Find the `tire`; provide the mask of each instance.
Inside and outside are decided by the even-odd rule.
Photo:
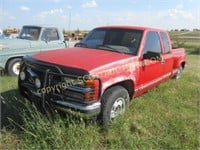
[[[102,103],[101,116],[100,116],[102,124],[105,125],[109,124],[110,123],[117,117],[123,113],[124,113],[128,106],[130,99],[128,92],[124,87],[120,86],[116,86],[112,87],[106,91],[105,92],[102,97]]]
[[[20,67],[20,63],[21,59],[20,58],[16,58],[11,60],[8,62],[7,72],[8,70],[8,75],[12,76],[16,76],[19,75]]]
[[[174,79],[178,80],[179,79],[180,79],[183,69],[183,67],[181,66],[179,66],[178,71],[174,77]]]

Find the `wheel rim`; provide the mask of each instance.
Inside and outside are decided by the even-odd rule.
[[[13,64],[12,70],[14,74],[19,75],[20,67],[20,63],[19,62],[15,62],[17,63]]]
[[[176,79],[179,79],[181,75],[182,71],[182,67],[179,67],[176,77]]]
[[[111,121],[118,116],[124,112],[125,112],[126,106],[125,98],[121,97],[117,99],[116,99],[112,106],[110,114],[110,119]]]

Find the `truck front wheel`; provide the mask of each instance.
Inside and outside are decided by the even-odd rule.
[[[124,87],[120,86],[116,86],[112,87],[105,92],[102,98],[102,107],[101,118],[102,122],[104,125],[108,124],[114,120],[117,117],[123,113],[124,113],[127,108],[128,104],[130,100],[130,98],[128,92]]]
[[[11,60],[8,62],[8,67],[7,68],[8,74],[12,76],[16,76],[19,75],[20,65],[21,58],[20,60],[20,58],[16,58]]]

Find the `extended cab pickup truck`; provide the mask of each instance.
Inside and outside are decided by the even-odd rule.
[[[29,54],[29,55],[43,51],[55,49],[63,48],[67,47],[66,43],[65,43],[63,34],[59,30],[59,29],[55,27],[39,26],[26,25],[25,27],[24,25],[18,37],[14,39],[0,39],[0,70],[4,70],[5,69],[8,73],[10,75],[18,75],[19,73],[19,67],[21,58],[26,55]]]
[[[144,27],[124,26],[107,26],[93,29],[81,42],[76,44],[74,48],[65,49],[46,52],[24,57],[21,63],[19,79],[18,81],[20,93],[39,106],[45,108],[50,106],[53,110],[68,111],[68,110],[91,116],[95,115],[101,118],[102,122],[106,124],[110,122],[115,118],[126,110],[129,102],[132,98],[140,95],[158,85],[162,82],[173,77],[178,79],[186,63],[186,56],[184,48],[174,49],[171,48],[171,42],[168,33],[162,30]]]

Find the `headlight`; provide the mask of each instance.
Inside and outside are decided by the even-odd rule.
[[[67,86],[71,86],[82,85],[83,84],[84,85],[83,81],[77,78],[77,79],[65,77],[63,79],[63,83],[66,83]]]
[[[66,96],[76,98],[74,99],[84,100],[84,94],[73,91],[67,90],[63,93],[66,95]]]
[[[21,80],[25,80],[26,77],[25,72],[21,71],[23,72],[20,72],[20,78]]]
[[[37,77],[35,80],[35,84],[36,88],[40,88],[41,86],[41,82]]]

